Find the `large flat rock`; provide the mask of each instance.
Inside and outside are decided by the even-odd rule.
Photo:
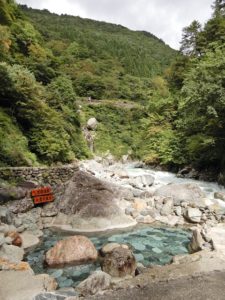
[[[186,183],[182,184],[169,184],[161,187],[156,190],[154,194],[156,196],[170,197],[173,198],[174,202],[175,205],[179,205],[182,202],[192,203],[199,204],[197,203],[201,201],[201,199],[205,198],[205,194],[200,188],[197,184],[189,183]]]
[[[55,203],[56,207],[59,212],[58,216],[54,218],[52,222],[49,226],[59,228],[66,231],[75,232],[103,231],[105,230],[117,228],[123,228],[136,225],[136,223],[132,218],[127,216],[124,210],[119,207],[119,201],[124,198],[126,193],[122,192],[120,188],[105,181],[103,181],[83,171],[77,171],[72,178],[65,186],[65,188],[61,195]]]
[[[30,271],[15,271],[12,270],[8,271],[0,271],[0,300],[33,300],[36,295],[42,292],[47,291],[51,291],[56,289],[56,284],[55,280],[48,275],[38,275],[36,276],[32,275]]]
[[[214,227],[209,230],[208,234],[212,239],[212,241],[214,249],[221,252],[225,255],[225,224],[218,224],[218,225]]]

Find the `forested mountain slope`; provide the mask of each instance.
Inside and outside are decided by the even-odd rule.
[[[124,72],[133,76],[146,77],[162,74],[162,71],[169,66],[174,58],[175,52],[161,40],[149,33],[143,32],[132,31],[120,25],[116,25],[73,16],[63,15],[60,16],[49,12],[46,10],[43,11],[32,9],[22,6],[24,12],[30,19],[33,24],[42,34],[46,41],[52,41],[48,45],[54,49],[54,45],[58,51],[60,46],[65,48],[73,41],[73,49],[76,53],[77,59],[90,59],[94,61],[98,60],[113,59],[117,60],[120,65],[124,68]]]
[[[82,131],[89,117],[96,117],[98,124],[95,134],[94,150],[98,154],[102,154],[108,150],[118,158],[129,151],[133,158],[139,158],[150,164],[161,165],[175,169],[188,165],[201,169],[214,169],[219,175],[221,182],[225,182],[225,58],[225,0],[214,0],[211,18],[203,25],[195,20],[183,30],[180,52],[175,51],[150,33],[132,31],[122,26],[64,15],[58,16],[45,10],[41,11],[19,6],[12,0],[0,0],[0,142],[0,165],[19,165],[50,164],[58,162],[67,162],[91,156]],[[97,105],[87,102],[88,96],[97,101]]]
[[[175,58],[176,52],[152,35],[144,32],[134,32],[121,26],[69,16],[58,16],[47,11],[40,11],[18,6],[13,0],[0,0],[0,34],[1,38],[0,67],[0,120],[1,124],[0,135],[0,159],[1,165],[31,165],[41,163],[69,162],[81,158],[88,157],[90,153],[82,133],[82,128],[85,124],[88,114],[88,107],[85,114],[85,100],[83,115],[78,112],[77,99],[82,106],[82,99],[89,97],[96,99],[123,99],[146,105],[151,94],[152,78],[163,71]],[[120,155],[134,144],[134,140],[125,138],[119,133],[118,142],[124,150],[114,154]],[[118,121],[119,131],[123,131],[123,122],[127,113],[126,108]],[[132,117],[130,122],[140,121]],[[116,130],[112,136],[118,135]],[[104,139],[104,130],[101,138]]]

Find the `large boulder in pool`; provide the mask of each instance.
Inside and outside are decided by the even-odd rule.
[[[103,251],[103,248],[100,252],[101,257],[100,258],[100,262],[102,270],[102,271],[112,276],[113,277],[124,277],[128,275],[134,276],[135,274],[136,266],[137,268],[136,260],[132,252],[128,247],[124,247],[124,245],[120,245],[119,247],[111,247],[111,251]]]
[[[64,193],[58,204],[59,211],[66,214],[78,214],[83,217],[108,217],[119,212],[119,209],[114,201],[115,196],[113,190],[108,183],[102,181],[91,175],[87,173],[82,171],[77,171],[73,177],[66,185]]]
[[[120,190],[116,186],[104,181],[100,180],[92,175],[82,171],[77,171],[71,180],[66,183],[65,188],[61,195],[58,199],[55,204],[58,210],[61,214],[55,218],[54,224],[51,226],[68,230],[83,231],[81,232],[90,231],[97,231],[121,227],[125,227],[135,225],[134,220],[130,217],[126,216],[124,211],[119,208],[118,203],[123,197],[123,193],[121,194]],[[65,215],[67,220],[62,220],[62,214]]]
[[[197,205],[199,201],[207,196],[204,193],[197,184],[191,183],[188,183],[184,184],[170,184],[163,186],[159,188],[155,191],[154,196],[170,197],[173,198],[174,204],[175,205],[179,205],[182,203],[180,202],[194,203]]]
[[[45,261],[48,266],[52,267],[56,267],[73,266],[91,262],[96,261],[98,256],[96,248],[93,244],[87,237],[83,236],[73,236],[63,240],[59,241],[54,247],[47,251],[45,257]]]

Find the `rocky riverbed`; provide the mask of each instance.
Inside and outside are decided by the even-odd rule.
[[[148,284],[153,277],[160,279],[160,275],[156,276],[158,268],[164,279],[170,278],[171,274],[185,274],[190,277],[192,271],[196,273],[205,273],[217,270],[223,271],[225,267],[225,189],[216,184],[180,178],[170,173],[144,169],[133,163],[115,163],[112,157],[99,158],[81,163],[69,180],[53,187],[55,195],[55,202],[34,208],[29,189],[46,183],[36,180],[12,187],[6,184],[0,188],[0,298],[6,300],[19,300],[66,299],[98,293],[108,289],[125,288],[138,285],[140,281]],[[122,229],[125,231],[118,234],[105,231]],[[80,282],[92,271],[96,271],[87,280]],[[186,228],[192,231],[190,238]],[[167,264],[163,267],[151,266]],[[51,267],[61,267],[52,271]],[[189,251],[192,255],[187,254],[187,246]],[[33,274],[45,272],[49,274]],[[86,273],[81,270],[86,267]],[[51,232],[56,229],[57,234]],[[41,266],[44,259],[45,266]],[[58,284],[58,291],[54,292]],[[64,233],[70,237],[65,238]]]

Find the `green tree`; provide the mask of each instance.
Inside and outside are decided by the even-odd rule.
[[[185,99],[180,104],[180,109],[181,117],[178,123],[179,127],[187,138],[187,150],[191,159],[204,164],[210,164],[215,163],[220,164],[224,158],[225,136],[225,86],[224,82],[225,74],[225,61],[224,52],[225,48],[218,46],[215,50],[206,52],[205,56],[200,61],[196,60],[193,66],[189,71],[185,80],[184,86],[182,90]]]
[[[225,16],[225,0],[215,0],[212,6],[213,10],[213,15],[216,17],[221,16]]]
[[[200,54],[200,50],[198,45],[199,35],[200,31],[201,33],[202,28],[201,24],[197,21],[195,19],[189,26],[184,28],[182,38],[180,50],[181,50],[183,54],[190,56],[197,56]]]

